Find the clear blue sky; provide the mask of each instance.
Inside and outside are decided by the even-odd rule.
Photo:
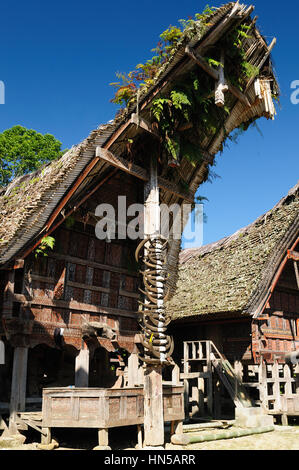
[[[45,133],[53,134],[68,148],[84,139],[92,129],[114,117],[117,108],[110,101],[114,92],[109,83],[115,81],[115,71],[131,71],[139,63],[151,57],[151,50],[158,42],[159,34],[171,24],[176,24],[178,20],[202,11],[207,2],[188,0],[181,2],[169,0],[146,2],[139,0],[104,2],[92,0],[78,1],[18,1],[12,2],[2,2],[1,9],[0,47],[1,53],[0,78],[6,85],[6,104],[0,106],[0,132],[17,124]],[[274,205],[298,181],[299,167],[298,159],[299,107],[291,104],[290,99],[291,92],[290,85],[293,80],[299,80],[299,63],[298,59],[299,43],[299,3],[294,1],[287,4],[265,0],[256,0],[253,4],[259,17],[258,24],[270,43],[274,35],[278,40],[273,56],[281,88],[281,107],[275,122],[263,119],[258,122],[263,137],[255,130],[250,130],[240,138],[238,145],[231,144],[217,159],[217,165],[213,170],[221,177],[200,187],[199,193],[209,199],[204,208],[208,219],[204,227],[204,243],[215,241],[250,223]],[[212,1],[210,5],[219,6],[224,2]]]

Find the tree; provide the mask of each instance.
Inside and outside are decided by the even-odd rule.
[[[0,186],[5,186],[14,178],[31,172],[36,170],[43,165],[59,158],[64,153],[61,149],[61,142],[56,139],[53,135],[49,134],[43,135],[33,130],[18,125],[4,131],[0,136]]]

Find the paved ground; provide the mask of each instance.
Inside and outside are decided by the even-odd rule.
[[[264,434],[210,442],[189,445],[185,447],[173,446],[169,444],[165,447],[168,449],[195,451],[206,450],[299,450],[299,425],[285,427],[279,426],[275,426],[275,431]],[[57,450],[90,450],[97,445],[97,435],[96,430],[64,430],[58,429],[54,436],[60,444]],[[137,439],[135,428],[123,428],[110,431],[110,444],[113,450],[122,449],[131,449],[135,447]],[[18,447],[14,447],[14,450],[38,450],[39,436],[33,433],[27,437],[26,443]],[[2,447],[0,441],[0,450],[9,449],[3,441]]]
[[[188,445],[187,450],[299,450],[299,426],[290,426],[286,427],[276,426],[275,431],[263,434],[237,438],[233,439],[216,441],[196,444]]]

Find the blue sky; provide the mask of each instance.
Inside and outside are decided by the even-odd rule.
[[[151,50],[158,42],[159,34],[171,24],[177,24],[178,20],[202,11],[207,2],[186,0],[182,3],[171,0],[144,2],[140,0],[102,2],[93,0],[77,1],[29,1],[2,2],[1,9],[0,47],[1,54],[0,79],[5,83],[6,103],[0,106],[0,132],[17,124],[45,133],[51,133],[63,143],[63,148],[68,148],[84,139],[92,129],[114,117],[117,108],[110,102],[114,91],[108,84],[115,81],[115,71],[131,71],[139,63],[151,57]],[[260,215],[269,209],[297,183],[299,166],[298,159],[299,105],[290,104],[291,82],[299,79],[299,63],[298,59],[299,43],[299,3],[294,1],[284,4],[267,0],[255,0],[254,4],[259,26],[269,42],[276,36],[278,41],[273,53],[275,65],[281,89],[281,107],[274,122],[261,119],[258,123],[262,136],[254,129],[250,130],[241,137],[237,145],[233,144],[217,157],[215,171],[219,177],[211,183],[206,183],[200,187],[199,194],[208,198],[205,207],[207,222],[204,226],[204,243],[210,243],[230,234],[253,221]],[[219,6],[225,2],[215,1],[209,5]]]

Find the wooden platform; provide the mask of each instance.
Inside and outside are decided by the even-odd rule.
[[[95,428],[99,430],[99,446],[108,446],[108,429],[117,427],[137,425],[139,433],[144,420],[144,392],[143,387],[136,387],[134,388],[111,389],[95,388],[53,388],[43,389],[42,425],[42,434],[47,437],[41,440],[45,443],[49,443],[51,436],[51,428]],[[184,388],[181,386],[163,386],[163,395],[164,421],[172,423],[171,430],[175,431],[176,426],[184,420]]]

